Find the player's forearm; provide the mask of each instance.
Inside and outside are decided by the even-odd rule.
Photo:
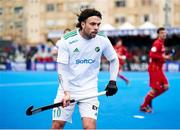
[[[109,69],[110,73],[110,80],[112,80],[116,81],[116,79],[118,74],[119,68],[119,64],[117,56],[116,58],[110,61],[110,71]]]
[[[64,64],[58,63],[58,75],[59,81],[61,85],[62,89],[63,87],[64,92],[69,92],[68,81],[68,75],[67,77],[68,69],[68,65]]]
[[[165,60],[169,60],[173,57],[172,56],[171,54],[165,55],[167,54],[164,54],[162,55]]]

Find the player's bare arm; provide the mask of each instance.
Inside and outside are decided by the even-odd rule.
[[[58,63],[58,76],[61,87],[62,86],[64,93],[64,95],[62,99],[63,105],[63,107],[65,107],[69,105],[70,103],[70,95],[69,91],[68,82],[67,76],[66,76],[68,71],[65,71],[68,69],[68,65],[66,64],[64,64]]]

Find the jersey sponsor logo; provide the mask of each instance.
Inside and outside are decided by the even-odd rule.
[[[79,52],[79,49],[77,48],[72,52]]]
[[[96,47],[95,50],[97,52],[101,51],[100,50],[100,47]]]
[[[93,59],[84,59],[80,60],[82,59],[77,59],[76,62],[76,64],[92,64],[96,61]]]

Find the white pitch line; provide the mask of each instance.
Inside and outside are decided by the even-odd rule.
[[[143,119],[146,117],[139,115],[133,115],[134,118]]]

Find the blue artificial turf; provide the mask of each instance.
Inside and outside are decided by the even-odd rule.
[[[167,72],[166,74],[170,84],[170,89],[165,93],[153,101],[154,112],[150,114],[143,113],[139,111],[140,104],[142,103],[146,94],[150,88],[148,86],[148,72],[123,72],[124,75],[129,78],[130,82],[128,86],[120,79],[118,79],[118,85],[119,89],[117,94],[112,97],[107,97],[105,96],[99,97],[100,102],[100,106],[97,123],[97,129],[167,129],[180,128],[180,100],[179,96],[180,90],[180,73],[173,73]],[[0,129],[50,129],[52,117],[51,116],[51,110],[45,111],[32,116],[26,116],[25,111],[30,105],[34,105],[36,107],[47,105],[53,103],[56,93],[58,85],[57,75],[56,72],[37,72],[33,71],[25,72],[10,72],[12,71],[2,72],[1,70],[0,75]],[[67,123],[65,128],[76,129],[81,129],[82,127],[81,121],[78,109],[76,109],[73,115],[73,123],[71,124]],[[104,90],[105,86],[108,82],[109,76],[107,72],[100,72],[99,77],[99,91]],[[145,118],[134,118],[134,116],[139,116]]]

